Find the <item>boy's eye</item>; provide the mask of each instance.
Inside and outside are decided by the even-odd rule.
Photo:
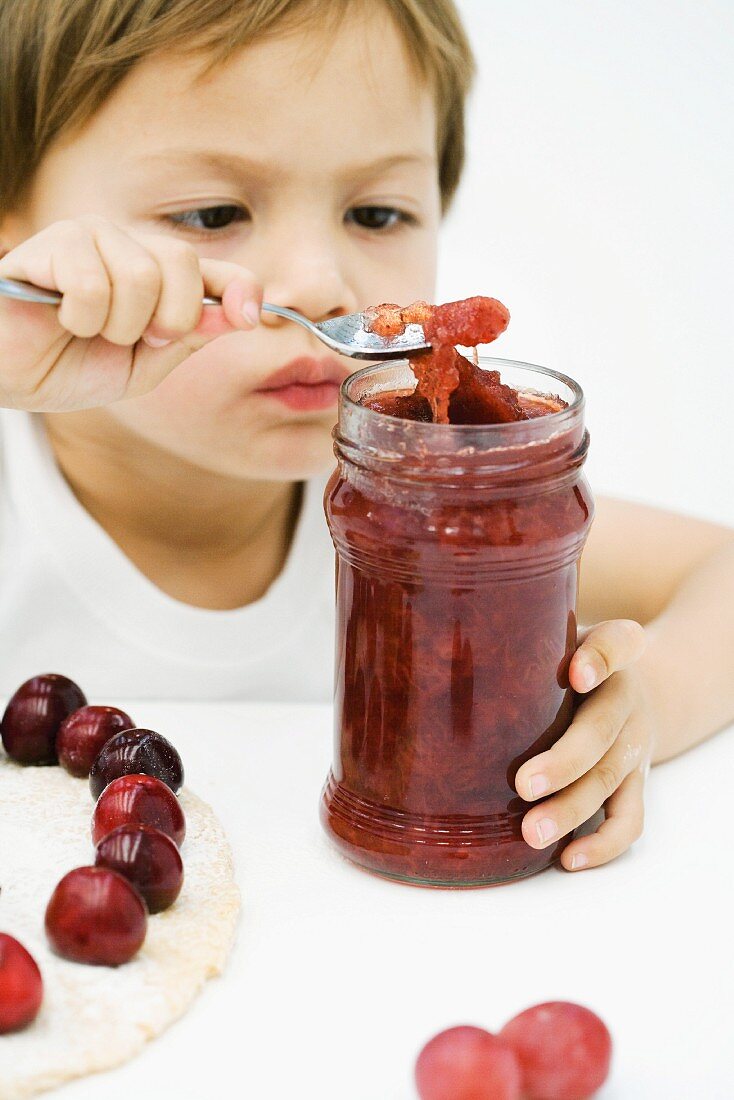
[[[414,220],[405,212],[388,206],[366,205],[352,208],[347,215],[347,219],[363,228],[371,230],[383,230],[390,229],[400,223],[409,223]]]
[[[240,207],[233,205],[218,205],[169,215],[170,219],[174,224],[197,230],[214,230],[226,228],[235,222],[248,219],[248,213]]]

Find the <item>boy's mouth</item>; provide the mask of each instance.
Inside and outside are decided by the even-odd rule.
[[[335,357],[300,357],[291,361],[268,377],[254,392],[277,401],[294,411],[310,411],[323,410],[336,405],[341,384],[351,371]]]

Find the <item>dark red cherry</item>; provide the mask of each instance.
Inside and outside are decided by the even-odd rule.
[[[2,741],[9,756],[21,764],[53,764],[57,763],[56,746],[56,736],[62,722],[72,712],[85,705],[87,700],[80,688],[67,677],[57,674],[45,674],[31,678],[18,689],[9,701],[2,720]]]
[[[145,824],[161,830],[180,847],[185,835],[185,818],[178,799],[164,783],[150,775],[123,775],[108,785],[99,797],[93,814],[92,833],[95,846],[114,829],[123,824]]]
[[[103,747],[92,766],[90,774],[90,788],[94,799],[98,798],[106,786],[119,777],[128,774],[146,774],[161,780],[175,793],[181,788],[184,776],[181,759],[175,747],[163,736],[151,730],[135,728],[123,731],[113,736]]]
[[[13,937],[5,933],[0,933],[0,1035],[24,1028],[34,1020],[40,1008],[43,997],[43,981],[38,965],[23,945]]]
[[[147,925],[147,913],[144,901],[130,882],[121,875],[106,868],[85,866],[72,870],[63,877],[56,887],[48,904],[45,917],[46,932],[52,946],[57,953],[72,961],[96,965],[118,966],[132,959],[144,942]]]
[[[59,763],[71,774],[77,777],[88,777],[93,763],[106,742],[117,733],[134,727],[134,722],[126,713],[114,707],[91,705],[81,707],[65,718],[59,729],[56,740],[56,747]]]
[[[174,903],[180,892],[183,882],[183,863],[177,847],[172,839],[157,828],[143,824],[125,824],[114,829],[99,842],[96,849],[95,866],[104,866],[121,874],[132,882],[144,899],[151,915],[166,909]]]

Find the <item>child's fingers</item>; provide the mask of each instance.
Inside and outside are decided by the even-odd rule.
[[[42,311],[35,307],[33,313],[36,320],[52,318],[54,322],[73,335],[84,338],[97,335],[104,325],[110,308],[111,288],[108,274],[98,250],[91,227],[69,219],[53,223],[9,252],[0,262],[0,275],[29,282],[45,288],[61,292],[64,297],[58,308]]]
[[[609,620],[598,624],[588,631],[574,654],[569,667],[569,680],[572,688],[584,694],[596,687],[615,672],[626,667],[638,659],[643,653],[646,643],[645,629],[634,620]]]
[[[515,775],[515,787],[519,795],[528,802],[563,789],[579,779],[601,760],[614,743],[628,718],[631,707],[630,691],[623,678],[618,676],[606,681],[579,707],[569,728],[550,749],[525,762]]]
[[[90,236],[89,231],[81,230],[77,222],[67,219],[49,225],[8,252],[0,260],[0,276],[28,281],[48,289],[59,290],[53,270],[54,255],[71,247],[78,236]]]
[[[80,219],[80,224],[90,230],[97,250],[107,272],[111,288],[110,308],[104,324],[97,335],[116,345],[130,347],[139,339],[156,307],[161,285],[161,273],[156,260],[143,245],[113,224],[103,219],[91,216]]]
[[[249,303],[258,313],[263,292],[253,275],[238,265],[223,261],[199,260],[204,286],[204,294],[222,298],[222,307],[210,306],[203,307],[199,321],[195,328],[164,346],[147,345],[147,336],[134,347],[127,397],[138,396],[153,389],[187,357],[213,339],[236,328],[245,329],[254,327],[245,312]],[[157,330],[152,321],[148,336]]]
[[[522,823],[523,837],[532,848],[543,849],[588,821],[609,798],[617,791],[638,761],[628,753],[624,738],[618,738],[605,756],[579,779],[558,794],[535,807],[526,814]]]
[[[59,324],[68,332],[80,338],[90,338],[100,333],[106,324],[111,305],[112,290],[108,273],[91,234],[77,232],[69,234],[68,247],[60,247],[51,258],[55,286],[64,295],[57,314]]]
[[[177,340],[195,329],[201,317],[203,307],[202,302],[205,291],[200,259],[194,249],[185,243],[172,238],[158,237],[145,238],[145,243],[159,266],[161,277],[160,293],[155,309],[143,338],[150,341],[152,346],[160,346],[160,342]]]
[[[628,775],[618,789],[608,800],[605,808],[606,818],[595,833],[573,841],[563,850],[560,863],[568,870],[579,870],[601,865],[613,859],[629,848],[641,836],[644,825],[644,789],[646,769],[642,764]]]
[[[232,262],[203,259],[200,262],[205,285],[206,294],[222,298],[222,313],[231,326],[241,329],[250,329],[258,325],[263,295],[263,290],[256,278],[250,271]],[[205,330],[207,313],[216,314],[217,310],[212,307],[206,307],[197,331]]]
[[[127,318],[129,322],[125,343],[134,344],[141,336],[153,347],[161,347],[164,342],[183,341],[185,351],[196,350],[211,339],[233,329],[251,329],[257,322],[263,292],[251,272],[234,263],[201,259],[190,244],[160,235],[148,235],[137,241],[113,227],[100,231],[98,241],[118,244],[107,265],[114,269],[113,288],[113,312],[117,284],[121,286],[121,296],[129,306]],[[144,309],[135,312],[134,279],[125,276],[128,271],[137,272],[140,280],[140,290],[149,308],[147,315]],[[144,297],[148,266],[153,266],[158,279],[155,296]],[[204,295],[222,298],[222,307],[201,305]],[[134,253],[145,255],[145,263],[136,262]],[[106,329],[101,334],[109,339]],[[107,253],[102,249],[107,264]]]
[[[150,242],[165,271],[161,301],[142,339],[156,347],[160,338],[180,341],[178,361],[216,337],[235,329],[250,330],[258,324],[262,299],[262,288],[252,273],[237,264],[200,258],[192,251],[195,262],[194,268],[176,262],[179,243],[163,241],[162,245]],[[222,298],[222,306],[202,305],[203,296]]]

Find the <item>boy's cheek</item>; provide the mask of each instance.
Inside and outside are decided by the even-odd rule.
[[[120,407],[108,409],[120,426],[159,451],[216,475],[248,480],[301,481],[327,473],[334,467],[333,444],[331,432],[336,416],[299,422],[264,422],[242,415],[207,416],[207,410],[200,410],[195,418],[172,406],[151,405],[150,396],[123,403],[128,406],[123,412]]]
[[[105,412],[123,429],[169,455],[220,475],[249,479],[300,480],[313,477],[331,469],[334,463],[331,431],[337,417],[337,407],[298,418],[253,394],[253,379],[243,355],[232,356],[231,342],[246,334],[233,334],[205,347],[179,366],[151,393],[110,406]],[[268,367],[267,373],[274,369],[279,363]],[[258,382],[264,373],[258,370]]]

